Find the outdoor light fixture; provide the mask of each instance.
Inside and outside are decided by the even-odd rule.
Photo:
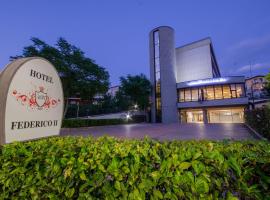
[[[188,83],[187,84],[187,85],[192,86],[197,85],[201,85],[215,83],[222,83],[227,81],[227,78],[215,78],[213,79],[207,79],[192,81]]]
[[[130,114],[128,113],[126,116],[126,118],[127,120],[131,118]]]
[[[138,107],[137,103],[136,105],[135,103],[134,108],[137,109]]]

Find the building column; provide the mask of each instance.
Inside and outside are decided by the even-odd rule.
[[[203,108],[203,120],[204,124],[208,124],[208,122],[207,109],[205,108]]]

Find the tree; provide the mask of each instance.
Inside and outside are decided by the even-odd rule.
[[[151,90],[151,84],[149,80],[147,79],[145,75],[141,74],[140,75],[130,76],[132,75],[127,75],[127,77],[120,77],[121,86],[120,86],[118,94],[118,100],[120,95],[121,99],[122,97],[122,101],[126,101],[129,105],[130,106],[137,104],[139,108],[145,110],[149,105],[149,98]]]
[[[268,94],[270,95],[270,71],[265,77],[265,78],[267,82],[265,88]]]
[[[55,46],[51,46],[47,44],[43,41],[37,38],[30,38],[33,44],[29,46],[24,47],[22,55],[20,56],[11,57],[11,60],[22,57],[28,57],[37,56],[42,57],[50,61],[56,68],[58,72],[62,82],[64,93],[65,98],[78,95],[79,94],[82,99],[92,100],[93,97],[98,93],[102,94],[107,92],[109,85],[109,73],[102,67],[98,65],[91,59],[86,57],[83,51],[77,47],[69,43],[63,38],[59,38]]]

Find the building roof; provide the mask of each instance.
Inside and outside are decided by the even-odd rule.
[[[191,49],[201,47],[199,46],[210,45],[211,43],[211,38],[209,37],[205,38],[204,38],[200,40],[192,42],[176,48],[177,50],[184,51],[189,50]]]
[[[265,77],[265,75],[254,75],[256,76],[248,77],[244,80],[248,80],[259,77]]]

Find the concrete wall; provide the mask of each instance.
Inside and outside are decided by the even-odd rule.
[[[149,42],[150,46],[150,70],[151,82],[154,87],[154,78],[155,74],[154,73],[154,56],[153,32],[157,30],[159,31],[160,50],[160,65],[161,87],[161,97],[162,119],[162,123],[169,123],[178,122],[177,105],[177,94],[176,85],[175,62],[175,48],[174,31],[172,28],[166,26],[158,27],[150,32],[150,38]],[[152,118],[155,114],[155,96],[152,92]]]
[[[203,43],[197,43],[197,47],[196,45],[190,45],[190,47],[186,46],[181,48],[177,48],[176,51],[176,67],[177,73],[176,80],[178,83],[181,82],[189,81],[193,80],[209,78],[213,78],[211,59],[210,45],[209,41],[207,41]]]

